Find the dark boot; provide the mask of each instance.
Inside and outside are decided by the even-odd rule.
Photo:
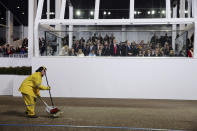
[[[26,117],[31,118],[38,118],[38,116],[36,115],[29,115]]]

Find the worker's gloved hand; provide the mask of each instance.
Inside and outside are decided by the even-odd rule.
[[[50,90],[52,88],[49,86],[48,85],[47,90]]]
[[[40,95],[36,95],[38,99],[39,98],[40,100]]]

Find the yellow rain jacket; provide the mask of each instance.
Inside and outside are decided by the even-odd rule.
[[[50,88],[42,85],[41,86],[42,81],[42,77],[41,72],[36,72],[34,73],[25,79],[22,83],[19,89],[20,92],[24,94],[26,94],[33,97],[37,98],[37,96],[40,96],[40,90],[47,90]]]

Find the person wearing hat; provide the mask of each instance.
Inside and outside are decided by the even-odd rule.
[[[40,97],[40,90],[50,90],[50,87],[45,86],[41,84],[42,82],[42,77],[45,75],[46,69],[43,65],[42,67],[39,67],[36,71],[36,72],[26,78],[22,83],[19,89],[19,90],[21,93],[26,106],[26,110],[25,112],[28,118],[35,118],[39,117],[35,114],[35,109],[36,101],[37,97]]]

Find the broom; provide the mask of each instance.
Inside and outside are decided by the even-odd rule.
[[[43,101],[44,104],[45,104],[46,107],[46,111],[51,114],[53,114],[54,117],[56,117],[61,114],[62,112],[60,112],[60,110],[57,107],[54,107],[54,103],[53,102],[52,96],[49,88],[49,95],[50,95],[51,104],[52,104],[52,106],[48,106],[48,104],[44,101],[41,99],[41,97],[40,97],[41,101]],[[48,79],[47,79],[46,71],[45,71],[45,77],[46,77],[47,86],[49,86]],[[58,112],[59,112],[59,113]],[[60,113],[60,114],[59,113]]]
[[[48,113],[54,115],[52,114],[56,114],[59,110],[60,111],[58,108],[51,106],[50,106],[39,96],[37,97],[43,102],[46,107],[47,108],[45,108]]]

